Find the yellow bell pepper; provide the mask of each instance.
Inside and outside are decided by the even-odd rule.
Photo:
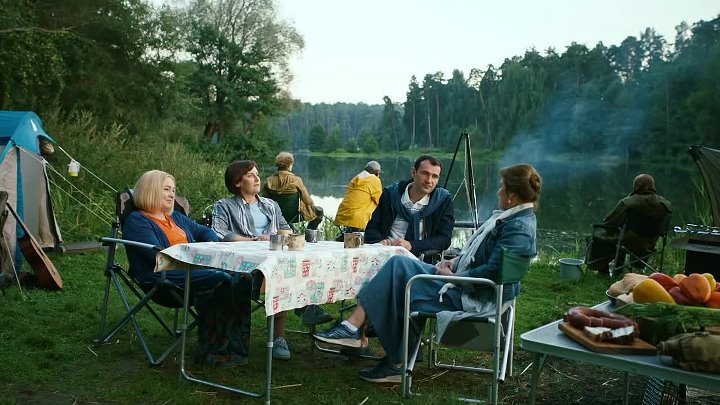
[[[713,275],[709,273],[703,273],[702,276],[706,278],[709,282],[711,287],[711,291],[714,291],[717,285],[717,283]]]
[[[663,302],[672,304],[676,304],[673,298],[664,288],[659,282],[649,278],[640,282],[633,290],[633,298],[634,302],[643,304],[644,303],[654,303]]]

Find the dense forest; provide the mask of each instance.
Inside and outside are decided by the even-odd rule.
[[[272,170],[271,159],[281,149],[395,154],[398,150],[431,149],[453,150],[460,132],[469,131],[476,153],[495,157],[519,144],[530,145],[534,153],[585,153],[672,159],[694,142],[720,148],[720,19],[678,24],[676,38],[661,38],[650,28],[617,44],[569,44],[562,50],[528,50],[523,56],[510,56],[499,66],[478,67],[467,74],[455,70],[449,78],[438,72],[409,79],[405,101],[379,96],[378,104],[306,104],[287,93],[292,77],[288,62],[304,48],[302,33],[278,15],[275,0],[193,0],[159,7],[145,0],[0,0],[0,110],[34,110],[61,148],[83,164],[79,178],[61,179],[58,171],[52,172],[53,202],[65,234],[71,239],[93,238],[106,232],[106,226],[97,220],[99,206],[112,213],[114,190],[130,186],[143,170],[162,169],[175,175],[181,191],[199,211],[227,193],[222,182],[223,169],[230,159],[249,158],[259,162],[264,176]],[[68,160],[61,152],[47,159],[62,171]],[[91,168],[104,182],[88,174]],[[468,45],[467,52],[481,52]]]
[[[304,48],[303,39],[293,26],[278,18],[274,0],[195,0],[182,7],[165,5],[156,8],[144,0],[100,0],[89,2],[81,0],[0,0],[0,109],[33,110],[42,117],[55,116],[62,122],[73,122],[79,114],[91,114],[98,128],[123,128],[126,139],[139,142],[178,141],[202,152],[230,153],[228,159],[242,151],[264,153],[277,147],[277,138],[270,128],[271,118],[282,116],[292,103],[286,89],[291,76],[288,66],[289,57]],[[213,137],[225,146],[212,148],[206,145]]]
[[[284,118],[279,128],[296,145],[325,150],[340,143],[350,149],[367,144],[368,137],[383,150],[400,150],[412,147],[454,149],[459,132],[471,132],[476,145],[491,150],[503,150],[514,140],[552,147],[555,152],[585,152],[665,158],[676,155],[695,142],[720,147],[720,39],[720,18],[693,24],[679,23],[672,44],[649,27],[639,37],[629,36],[619,44],[607,46],[600,42],[592,48],[576,43],[569,44],[561,54],[551,48],[541,53],[531,48],[522,56],[507,58],[500,67],[489,66],[472,70],[468,76],[456,69],[448,79],[440,72],[428,74],[421,80],[412,76],[404,102],[394,102],[385,97],[383,107],[373,110],[375,120],[361,120],[371,107],[361,104],[354,107],[345,104],[325,105],[304,104],[301,110]],[[318,134],[332,139],[329,143],[317,142]]]
[[[262,160],[284,147],[317,151],[395,151],[419,148],[452,150],[460,132],[471,132],[476,147],[503,151],[512,141],[551,145],[555,152],[586,152],[659,157],[673,156],[694,143],[720,145],[720,19],[678,24],[675,38],[665,39],[650,28],[617,44],[568,44],[563,51],[530,49],[523,56],[510,56],[499,66],[478,67],[467,74],[456,69],[448,78],[441,71],[410,78],[405,100],[378,99],[379,104],[309,104],[293,99],[286,89],[292,76],[287,64],[290,57],[303,51],[303,37],[290,23],[279,18],[274,0],[194,0],[185,5],[155,7],[143,0],[54,1],[50,0],[0,0],[0,109],[33,110],[58,122],[72,122],[80,114],[90,114],[96,128],[120,128],[126,141],[174,141],[214,159],[228,159],[249,154]]]

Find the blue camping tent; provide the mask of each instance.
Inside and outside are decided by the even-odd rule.
[[[8,192],[8,203],[14,207],[32,234],[43,248],[51,248],[59,245],[62,241],[50,200],[49,185],[46,169],[47,162],[42,156],[42,145],[49,145],[55,141],[44,130],[41,119],[34,112],[24,111],[0,111],[0,182],[0,190]],[[16,270],[20,269],[22,256],[16,240],[24,232],[17,225],[15,219],[9,216],[2,230],[2,236],[7,241],[10,255],[14,257]]]

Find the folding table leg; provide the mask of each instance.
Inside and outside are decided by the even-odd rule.
[[[533,368],[533,372],[531,380],[531,386],[529,394],[528,403],[530,405],[535,405],[536,392],[537,386],[539,382],[539,377],[542,366],[543,366],[547,356],[546,354],[537,353],[535,356]]]
[[[272,370],[272,365],[273,357],[272,355],[274,343],[274,315],[266,316],[267,322],[267,336],[266,367],[267,374],[266,377],[265,401],[265,405],[270,405],[271,382]]]
[[[629,373],[624,371],[623,376],[623,405],[628,405],[629,403],[629,398],[628,396],[629,392],[630,382]]]
[[[270,405],[270,393],[272,369],[272,357],[273,335],[274,317],[268,316],[268,323],[267,380],[265,392],[261,393],[252,392],[202,379],[193,376],[185,367],[185,357],[189,315],[191,279],[191,270],[187,270],[185,279],[184,302],[182,320],[180,325],[181,335],[180,364],[180,370],[182,377],[189,381],[209,386],[236,394],[257,398],[265,398],[265,405]]]

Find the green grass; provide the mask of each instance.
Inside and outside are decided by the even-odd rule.
[[[200,404],[262,403],[258,400],[231,395],[183,380],[179,375],[176,357],[170,357],[162,366],[149,368],[132,328],[124,328],[108,346],[92,347],[92,340],[96,335],[104,281],[103,270],[106,255],[101,252],[80,256],[51,256],[63,278],[65,289],[60,292],[9,289],[0,299],[2,310],[0,317],[0,367],[3,383],[0,387],[0,404]],[[399,393],[399,387],[383,387],[364,382],[357,377],[357,371],[372,362],[310,352],[308,337],[297,333],[287,333],[293,356],[289,362],[274,362],[272,403],[282,404],[401,404],[454,403],[453,397],[470,395],[485,396],[489,385],[489,376],[462,372],[441,373],[424,363],[416,367],[415,384],[422,396],[403,398]],[[557,259],[563,255],[541,253],[540,260],[534,263],[523,284],[523,292],[518,301],[514,376],[501,385],[500,395],[504,404],[521,404],[526,402],[530,378],[529,366],[533,356],[519,349],[519,334],[557,319],[571,306],[596,304],[604,300],[604,291],[612,280],[587,274],[577,282],[560,281]],[[545,367],[538,395],[539,403],[619,403],[621,374],[608,370],[555,359]],[[240,384],[261,391],[264,377],[265,318],[261,310],[254,313],[250,365],[228,370],[218,370],[188,365],[193,373],[229,384]],[[442,354],[458,360],[490,360],[487,355],[445,349]],[[140,319],[149,332],[151,342],[166,342],[166,338],[145,313]],[[119,299],[113,293],[111,319],[116,319],[121,315]],[[289,329],[303,329],[298,317],[291,315]],[[631,400],[641,394],[643,388],[634,382]],[[382,353],[375,341],[372,350]],[[588,386],[596,387],[589,393]]]

